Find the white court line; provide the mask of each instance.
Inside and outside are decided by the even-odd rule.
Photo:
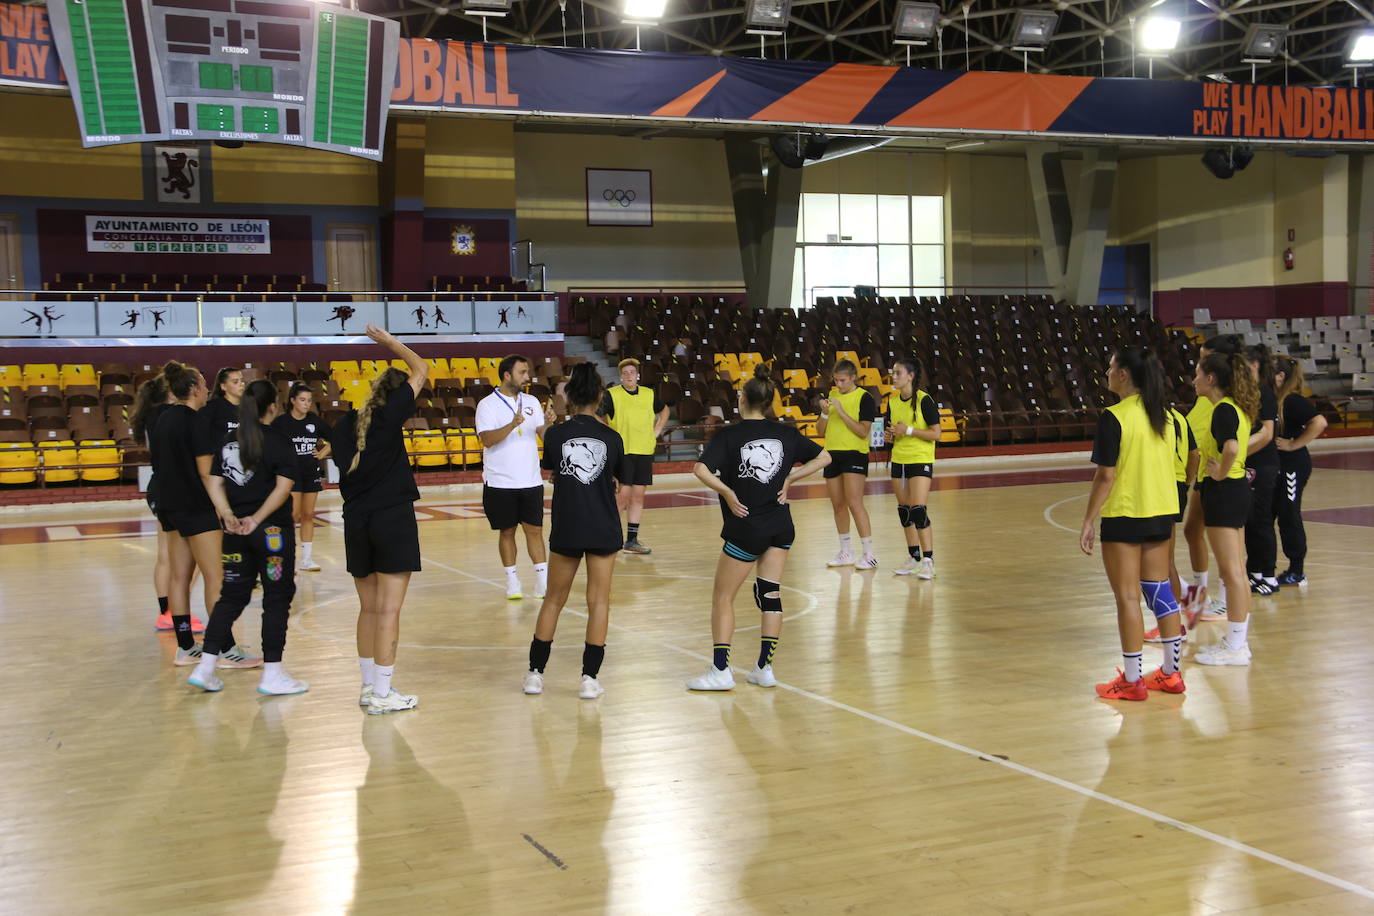
[[[1081,499],[1087,499],[1088,493],[1083,493],[1060,500],[1046,507],[1043,513],[1044,520],[1052,526],[1074,534],[1081,533],[1076,529],[1067,527],[1055,521],[1052,516],[1054,509],[1069,502]]]
[[[1194,836],[1327,884],[1364,898],[1374,900],[1374,890],[1141,806],[1023,765],[991,755],[807,690],[779,681],[777,687],[843,712],[857,716],[908,735],[1013,771],[1180,830]],[[611,622],[609,627],[669,651],[709,663],[710,657]],[[427,561],[434,565],[477,581],[500,587],[498,583],[438,561]],[[587,616],[581,612],[564,609],[577,616]],[[744,674],[746,669],[735,667],[735,671]]]

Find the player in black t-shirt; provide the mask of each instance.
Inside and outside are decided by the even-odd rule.
[[[552,473],[549,581],[529,650],[529,666],[523,680],[523,692],[531,695],[543,693],[543,676],[550,654],[557,623],[584,555],[587,567],[586,605],[588,614],[579,697],[593,700],[605,692],[597,677],[604,658],[612,574],[616,556],[624,545],[616,501],[616,479],[622,484],[624,445],[620,435],[597,418],[596,413],[604,388],[594,363],[584,362],[574,367],[565,388],[571,419],[546,429],[541,467]]]
[[[753,597],[761,613],[761,649],[756,665],[747,676],[748,682],[767,688],[776,685],[772,662],[782,627],[781,576],[795,532],[786,496],[789,485],[830,465],[833,456],[790,425],[764,418],[773,397],[773,385],[764,366],[759,366],[739,392],[740,421],[717,431],[693,468],[696,478],[719,495],[723,524],[721,536],[725,543],[716,570],[712,602],[713,665],[703,674],[686,682],[689,690],[722,691],[735,687],[729,656],[735,623],[734,600],[748,572],[757,568]]]
[[[1281,471],[1276,479],[1273,512],[1277,519],[1283,551],[1289,562],[1289,569],[1276,577],[1278,586],[1300,585],[1306,582],[1304,567],[1307,545],[1301,510],[1302,493],[1312,473],[1312,462],[1307,445],[1322,434],[1328,424],[1327,420],[1301,392],[1304,382],[1301,362],[1281,354],[1277,359],[1274,381],[1280,410],[1279,426],[1276,443]]]
[[[217,446],[239,426],[239,409],[246,385],[242,369],[235,367],[224,367],[219,370],[204,410],[214,444]]]
[[[224,578],[221,593],[213,608],[202,647],[203,655],[187,683],[212,693],[223,689],[223,682],[213,674],[222,649],[233,646],[230,628],[250,601],[254,584],[261,578],[263,588],[262,633],[265,665],[257,692],[269,695],[302,694],[310,686],[289,676],[281,666],[292,598],[295,592],[293,532],[287,503],[297,472],[296,454],[288,439],[269,425],[277,414],[276,388],[262,379],[248,385],[240,405],[240,424],[214,454],[207,484],[210,496],[224,518],[225,506],[229,511],[223,543]]]
[[[374,380],[367,402],[342,417],[330,432],[330,445],[341,473],[346,561],[361,603],[356,639],[363,684],[359,702],[372,715],[415,708],[419,698],[392,689],[401,610],[412,572],[420,570],[419,536],[413,504],[419,497],[404,440],[404,424],[415,412],[415,399],[427,379],[428,364],[389,332],[369,323],[366,335],[405,361],[409,374],[389,367]]]
[[[1259,415],[1248,441],[1246,465],[1252,496],[1252,505],[1245,529],[1245,543],[1251,592],[1263,596],[1273,595],[1279,589],[1275,574],[1277,547],[1273,519],[1273,498],[1275,482],[1279,473],[1278,451],[1274,440],[1277,435],[1278,405],[1274,387],[1274,359],[1269,347],[1256,345],[1247,348],[1246,357],[1260,392]]]
[[[297,566],[298,571],[318,572],[321,567],[312,560],[314,513],[318,494],[323,488],[320,461],[330,456],[331,450],[327,441],[325,425],[320,416],[312,412],[313,392],[307,384],[297,381],[291,387],[288,395],[289,409],[276,418],[273,425],[291,441],[298,460],[298,470],[292,495],[292,513],[294,522],[300,526],[301,559]]]

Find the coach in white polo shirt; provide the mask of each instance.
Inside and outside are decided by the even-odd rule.
[[[538,439],[554,418],[552,411],[543,409],[537,398],[522,392],[530,378],[530,362],[522,356],[512,355],[503,359],[498,367],[501,386],[477,405],[476,429],[483,446],[483,507],[492,529],[499,532],[499,555],[506,574],[507,599],[523,598],[522,588],[517,573],[516,526],[522,526],[537,579],[534,597],[542,599],[547,589],[547,555],[542,531],[544,492],[539,460]]]

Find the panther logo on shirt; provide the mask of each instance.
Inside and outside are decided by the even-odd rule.
[[[783,458],[783,445],[779,439],[758,439],[745,444],[740,450],[740,461],[739,474],[741,478],[752,478],[763,484],[771,481],[781,467]]]
[[[253,472],[244,469],[240,460],[240,447],[238,441],[230,441],[223,446],[221,454],[221,462],[223,475],[238,487],[245,486],[253,477]]]
[[[606,465],[607,448],[605,443],[596,438],[575,438],[564,442],[561,449],[562,461],[559,469],[561,474],[572,476],[584,484],[589,484],[598,478]]]

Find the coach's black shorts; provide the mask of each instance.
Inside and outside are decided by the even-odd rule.
[[[1167,540],[1172,533],[1175,520],[1173,514],[1146,518],[1120,517],[1105,517],[1101,518],[1100,542],[1149,543]]]
[[[509,488],[495,488],[483,485],[482,505],[492,530],[498,531],[513,528],[520,524],[542,527],[544,512],[544,486],[517,489]]]
[[[221,530],[222,526],[218,517],[214,512],[208,513],[160,512],[157,516],[163,531],[170,532],[176,531],[182,538],[188,538],[211,531]]]
[[[636,455],[626,454],[621,459],[619,479],[622,485],[629,486],[650,486],[653,481],[653,455]]]
[[[417,523],[413,503],[405,502],[370,511],[344,512],[344,533],[347,571],[356,578],[364,578],[374,573],[398,573],[420,571],[421,565]]]
[[[1253,502],[1249,481],[1243,477],[1217,481],[1210,478],[1203,479],[1201,490],[1203,505],[1204,523],[1206,527],[1245,528]]]
[[[563,546],[556,546],[551,544],[549,548],[550,552],[566,557],[579,560],[586,556],[605,556],[616,555],[623,549],[623,545],[612,548],[607,547],[595,548],[583,548]]]
[[[830,450],[832,462],[823,469],[823,478],[828,479],[834,478],[846,473],[851,473],[867,476],[868,472],[869,457],[868,452],[840,450]]]
[[[927,463],[906,463],[890,462],[890,479],[909,479],[918,477],[933,478],[933,464]]]
[[[1184,520],[1189,498],[1189,485],[1184,481],[1179,481],[1177,484],[1179,503],[1179,511],[1176,517],[1176,522],[1183,522]]]

